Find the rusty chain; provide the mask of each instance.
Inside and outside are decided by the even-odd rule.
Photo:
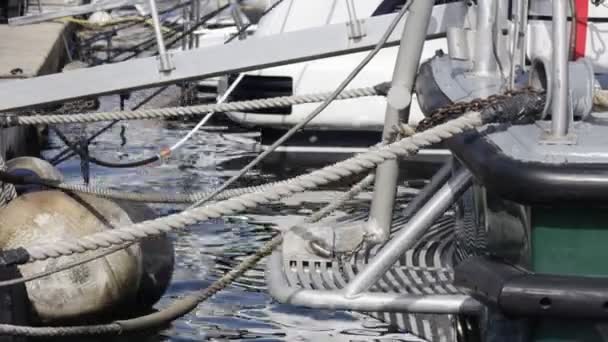
[[[415,129],[416,132],[420,132],[448,121],[463,114],[468,111],[480,111],[485,108],[496,105],[515,95],[527,93],[536,93],[537,91],[529,87],[516,90],[511,90],[501,94],[495,94],[491,95],[486,98],[478,98],[465,102],[458,102],[437,109],[430,115],[419,122]]]

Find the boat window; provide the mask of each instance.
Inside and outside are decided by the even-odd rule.
[[[388,14],[393,13],[399,11],[402,7],[408,0],[383,0],[373,13],[372,16],[376,16]],[[463,0],[435,0],[435,5],[450,3],[462,1]]]

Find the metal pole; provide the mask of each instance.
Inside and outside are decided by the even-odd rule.
[[[552,68],[552,72],[553,76],[551,85],[552,89],[551,103],[552,117],[552,137],[563,137],[567,135],[570,121],[569,105],[569,85],[568,62],[569,48],[567,30],[568,0],[553,0],[553,16],[552,31],[553,35]]]
[[[183,23],[182,28],[183,32],[188,32],[189,30],[189,15],[188,6],[184,6],[182,9],[182,13]],[[186,50],[188,46],[188,38],[186,35],[181,41],[182,51]]]
[[[361,273],[358,274],[344,289],[346,298],[352,298],[367,290],[376,283],[401,256],[407,250],[413,246],[424,232],[449,208],[470,185],[472,179],[472,175],[468,170],[463,168],[458,171],[456,175],[435,194],[411,219],[406,226],[389,241],[370,262]]]
[[[157,42],[158,49],[159,53],[160,66],[159,70],[162,72],[170,71],[172,69],[170,60],[165,47],[164,41],[161,30],[161,27],[155,0],[149,0],[150,9],[153,22],[154,30]]]
[[[519,59],[522,66],[525,65],[526,57],[526,50],[527,46],[526,42],[526,38],[528,23],[528,10],[529,4],[528,0],[521,0],[522,2],[520,17],[520,27],[519,31],[520,33],[518,38],[520,41],[521,48],[520,49],[520,57]]]
[[[407,122],[409,117],[412,90],[420,60],[434,3],[428,0],[412,0],[413,2],[409,10],[401,37],[400,46],[393,74],[391,89],[389,93],[383,133],[383,139],[389,139],[393,136],[395,127],[399,125],[402,119]],[[378,243],[388,240],[399,172],[397,160],[391,160],[378,165],[372,203],[370,210],[370,217],[366,228],[369,242]]]
[[[196,16],[195,12],[196,6],[196,0],[191,0],[190,3],[190,8],[189,19],[188,19],[190,27],[194,27],[196,24],[194,21]],[[188,48],[190,49],[194,48],[194,32],[190,32],[188,36]]]
[[[247,34],[243,29],[245,25],[242,19],[241,14],[239,2],[236,0],[231,0],[231,6],[230,8],[231,14],[235,23],[235,25],[238,31],[242,33],[239,34],[239,40],[244,40],[247,36]]]
[[[409,218],[415,215],[419,210],[448,180],[451,177],[453,169],[453,163],[451,155],[444,164],[433,176],[430,180],[407,206],[402,213],[402,217]]]
[[[476,35],[474,63],[474,72],[480,75],[493,75],[497,69],[497,66],[493,52],[493,44],[495,44],[493,37],[493,29],[495,18],[495,0],[478,0],[477,11],[477,22]]]
[[[515,11],[516,14],[512,17],[515,24],[512,38],[511,47],[511,59],[509,77],[509,89],[513,91],[514,87],[516,65],[519,65],[519,61],[516,59],[516,55],[517,51],[520,46],[519,41],[519,37],[521,25],[520,26],[521,18],[521,14],[522,0],[517,0],[515,6],[516,10]]]
[[[195,20],[195,25],[198,25],[201,20],[201,15],[200,0],[194,0],[194,4],[195,4],[194,8]],[[198,48],[200,43],[199,40],[199,36],[198,34],[194,34],[194,44],[195,48]]]

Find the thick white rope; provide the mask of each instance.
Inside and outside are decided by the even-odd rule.
[[[331,96],[331,91],[321,93],[289,96],[224,103],[199,105],[195,106],[162,108],[105,112],[47,115],[33,115],[29,116],[17,115],[6,115],[0,117],[0,126],[5,127],[28,125],[77,123],[120,120],[130,120],[172,118],[183,116],[201,115],[214,112],[247,111],[293,105],[322,102]],[[384,95],[380,93],[376,87],[365,87],[342,91],[335,99],[350,99],[362,97]]]
[[[38,261],[90,251],[135,241],[151,236],[159,235],[170,231],[177,230],[204,220],[242,212],[296,193],[316,188],[320,186],[373,168],[384,161],[412,155],[416,153],[420,148],[435,144],[469,129],[482,125],[482,120],[479,112],[470,112],[460,117],[394,143],[371,150],[346,160],[299,177],[292,182],[285,184],[279,184],[263,191],[248,194],[196,208],[189,209],[182,212],[153,220],[146,221],[136,224],[97,233],[78,239],[68,239],[55,242],[51,244],[40,244],[24,247],[29,254],[29,262]]]
[[[604,111],[608,111],[608,90],[596,90],[593,95],[593,103],[596,107],[597,110]]]
[[[209,195],[214,191],[204,191],[189,193],[177,194],[165,193],[161,191],[157,192],[149,192],[139,193],[131,191],[123,191],[91,185],[63,183],[58,183],[51,181],[32,180],[33,183],[40,183],[45,186],[56,189],[72,192],[84,193],[93,195],[104,198],[137,202],[154,203],[166,203],[185,204],[194,203]],[[214,201],[224,200],[243,195],[249,193],[265,191],[270,188],[282,184],[288,184],[289,182],[296,181],[298,177],[294,177],[286,180],[264,184],[256,186],[228,189],[225,190],[213,198]]]
[[[247,257],[236,266],[217,280],[210,286],[198,292],[175,301],[168,307],[152,314],[124,321],[116,321],[103,325],[60,327],[38,327],[0,324],[0,335],[27,336],[45,337],[54,336],[95,335],[117,335],[129,331],[137,331],[158,326],[158,322],[167,323],[189,312],[201,303],[226,287],[254,266],[261,260],[279,246],[282,241],[283,234],[278,234],[255,253]],[[320,220],[363,190],[373,182],[374,175],[370,174],[356,184],[348,191],[344,193],[316,213],[290,228],[293,229],[307,223],[313,223]],[[29,277],[2,282],[2,286],[24,282],[33,279]],[[61,267],[62,270],[78,265],[74,263]],[[48,270],[46,274],[57,270]],[[41,277],[41,274],[34,277]]]
[[[13,184],[6,182],[0,182],[0,207],[4,207],[17,196],[16,188]],[[6,171],[7,167],[5,163],[4,158],[0,154],[0,171]]]

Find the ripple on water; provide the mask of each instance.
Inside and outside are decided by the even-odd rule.
[[[268,341],[415,341],[406,335],[397,333],[375,320],[359,314],[340,311],[323,311],[292,307],[274,302],[265,291],[263,264],[250,271],[241,279],[186,316],[178,320],[168,329],[160,333],[146,337],[145,341],[171,341],[230,340],[264,342]],[[207,221],[173,234],[176,250],[176,267],[171,287],[157,307],[167,306],[175,299],[208,285],[273,236],[275,227],[272,218],[278,215],[289,215],[284,225],[306,213],[300,209],[314,210],[323,204],[301,198],[290,203],[264,207],[253,211],[260,218],[258,222],[247,215]],[[135,169],[109,169],[91,165],[91,178],[95,184],[136,191],[163,191],[186,192],[212,190],[236,171],[242,164],[230,164],[229,168],[220,164],[232,158],[252,156],[249,147],[224,139],[220,132],[200,132],[190,143],[163,164]],[[193,123],[148,121],[136,121],[117,125],[99,137],[90,149],[92,154],[101,159],[116,161],[127,161],[150,155],[180,139],[193,125]],[[69,182],[81,182],[79,160],[72,159],[59,166]],[[69,125],[61,127],[73,141],[84,130],[90,135],[106,123],[96,123],[83,128],[79,125]],[[239,186],[256,184],[278,179],[274,174],[261,173],[254,170],[241,181]],[[349,213],[364,213],[368,200],[361,199],[352,202],[345,211]],[[46,157],[54,156],[62,147],[57,138],[51,134],[48,149],[43,152]],[[159,216],[174,213],[184,208],[167,205],[153,205]],[[105,110],[117,108],[116,98],[104,97],[102,103]],[[144,97],[146,90],[133,93],[128,106]],[[122,128],[127,143],[122,147],[120,136]]]

